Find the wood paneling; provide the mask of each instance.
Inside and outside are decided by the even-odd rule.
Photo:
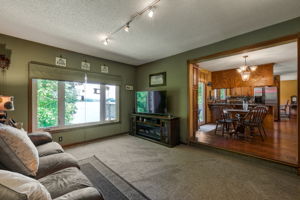
[[[236,69],[233,69],[221,71],[212,72],[212,85],[213,89],[228,88],[238,88],[249,87],[266,86],[270,86],[274,84],[273,75],[273,65],[275,64],[264,64],[266,65],[262,65],[258,66],[257,70],[253,72],[251,72],[250,79],[249,81],[244,81],[241,79],[241,75],[238,73]],[[241,90],[239,93],[243,93]]]

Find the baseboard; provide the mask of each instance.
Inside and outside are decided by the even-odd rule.
[[[121,132],[123,133],[119,133],[107,136],[102,137],[89,140],[79,142],[68,144],[62,145],[62,147],[66,148],[82,144],[94,142],[104,140],[102,139],[106,139],[122,135],[129,134],[129,132]]]

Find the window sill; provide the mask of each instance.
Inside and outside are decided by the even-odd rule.
[[[75,125],[67,127],[54,128],[44,129],[39,129],[35,131],[46,131],[52,134],[64,132],[70,131],[74,129],[79,129],[95,127],[103,126],[108,125],[120,124],[122,122],[118,121],[107,121],[109,122],[95,123],[85,124]]]

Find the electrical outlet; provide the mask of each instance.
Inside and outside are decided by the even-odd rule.
[[[63,137],[61,136],[58,138],[60,143],[61,142],[63,141]]]

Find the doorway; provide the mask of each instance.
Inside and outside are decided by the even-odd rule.
[[[202,85],[199,81],[198,90],[198,95],[195,102],[195,96],[189,91],[190,96],[189,101],[190,105],[197,103],[199,111],[198,120],[198,129],[189,121],[189,136],[191,143],[198,143],[218,148],[262,158],[286,164],[295,167],[299,167],[299,145],[298,120],[299,111],[298,106],[299,100],[298,96],[299,90],[298,74],[299,56],[299,41],[295,35],[294,38],[289,37],[267,42],[242,49],[233,50],[217,54],[194,60],[189,63],[189,72],[197,67],[199,71],[206,70],[212,75],[209,81]],[[253,109],[258,106],[262,106],[266,107],[266,116],[262,121],[263,130],[261,134],[257,131],[253,131],[253,127],[247,127],[242,136],[238,135],[234,126],[237,125],[236,113],[246,116]],[[253,72],[249,70],[251,74],[247,85],[242,79],[241,73],[237,70],[239,65],[235,61],[235,57],[242,57],[248,54],[251,62],[255,65]],[[223,125],[225,130],[215,128],[219,113],[224,113],[224,109],[232,115],[228,118],[233,119],[233,123]],[[263,100],[267,103],[259,103],[255,88],[261,87],[264,94]],[[202,86],[207,89],[204,100],[203,95]],[[193,81],[193,77],[190,73],[189,85]],[[266,81],[260,85],[256,85],[261,80]],[[247,108],[244,110],[243,102],[246,102]],[[281,60],[277,60],[283,55],[287,56]],[[275,58],[270,62],[269,57]],[[228,63],[234,63],[231,67]],[[267,78],[269,75],[270,77],[269,82]],[[208,127],[200,126],[204,124]],[[252,114],[256,114],[253,110]]]

